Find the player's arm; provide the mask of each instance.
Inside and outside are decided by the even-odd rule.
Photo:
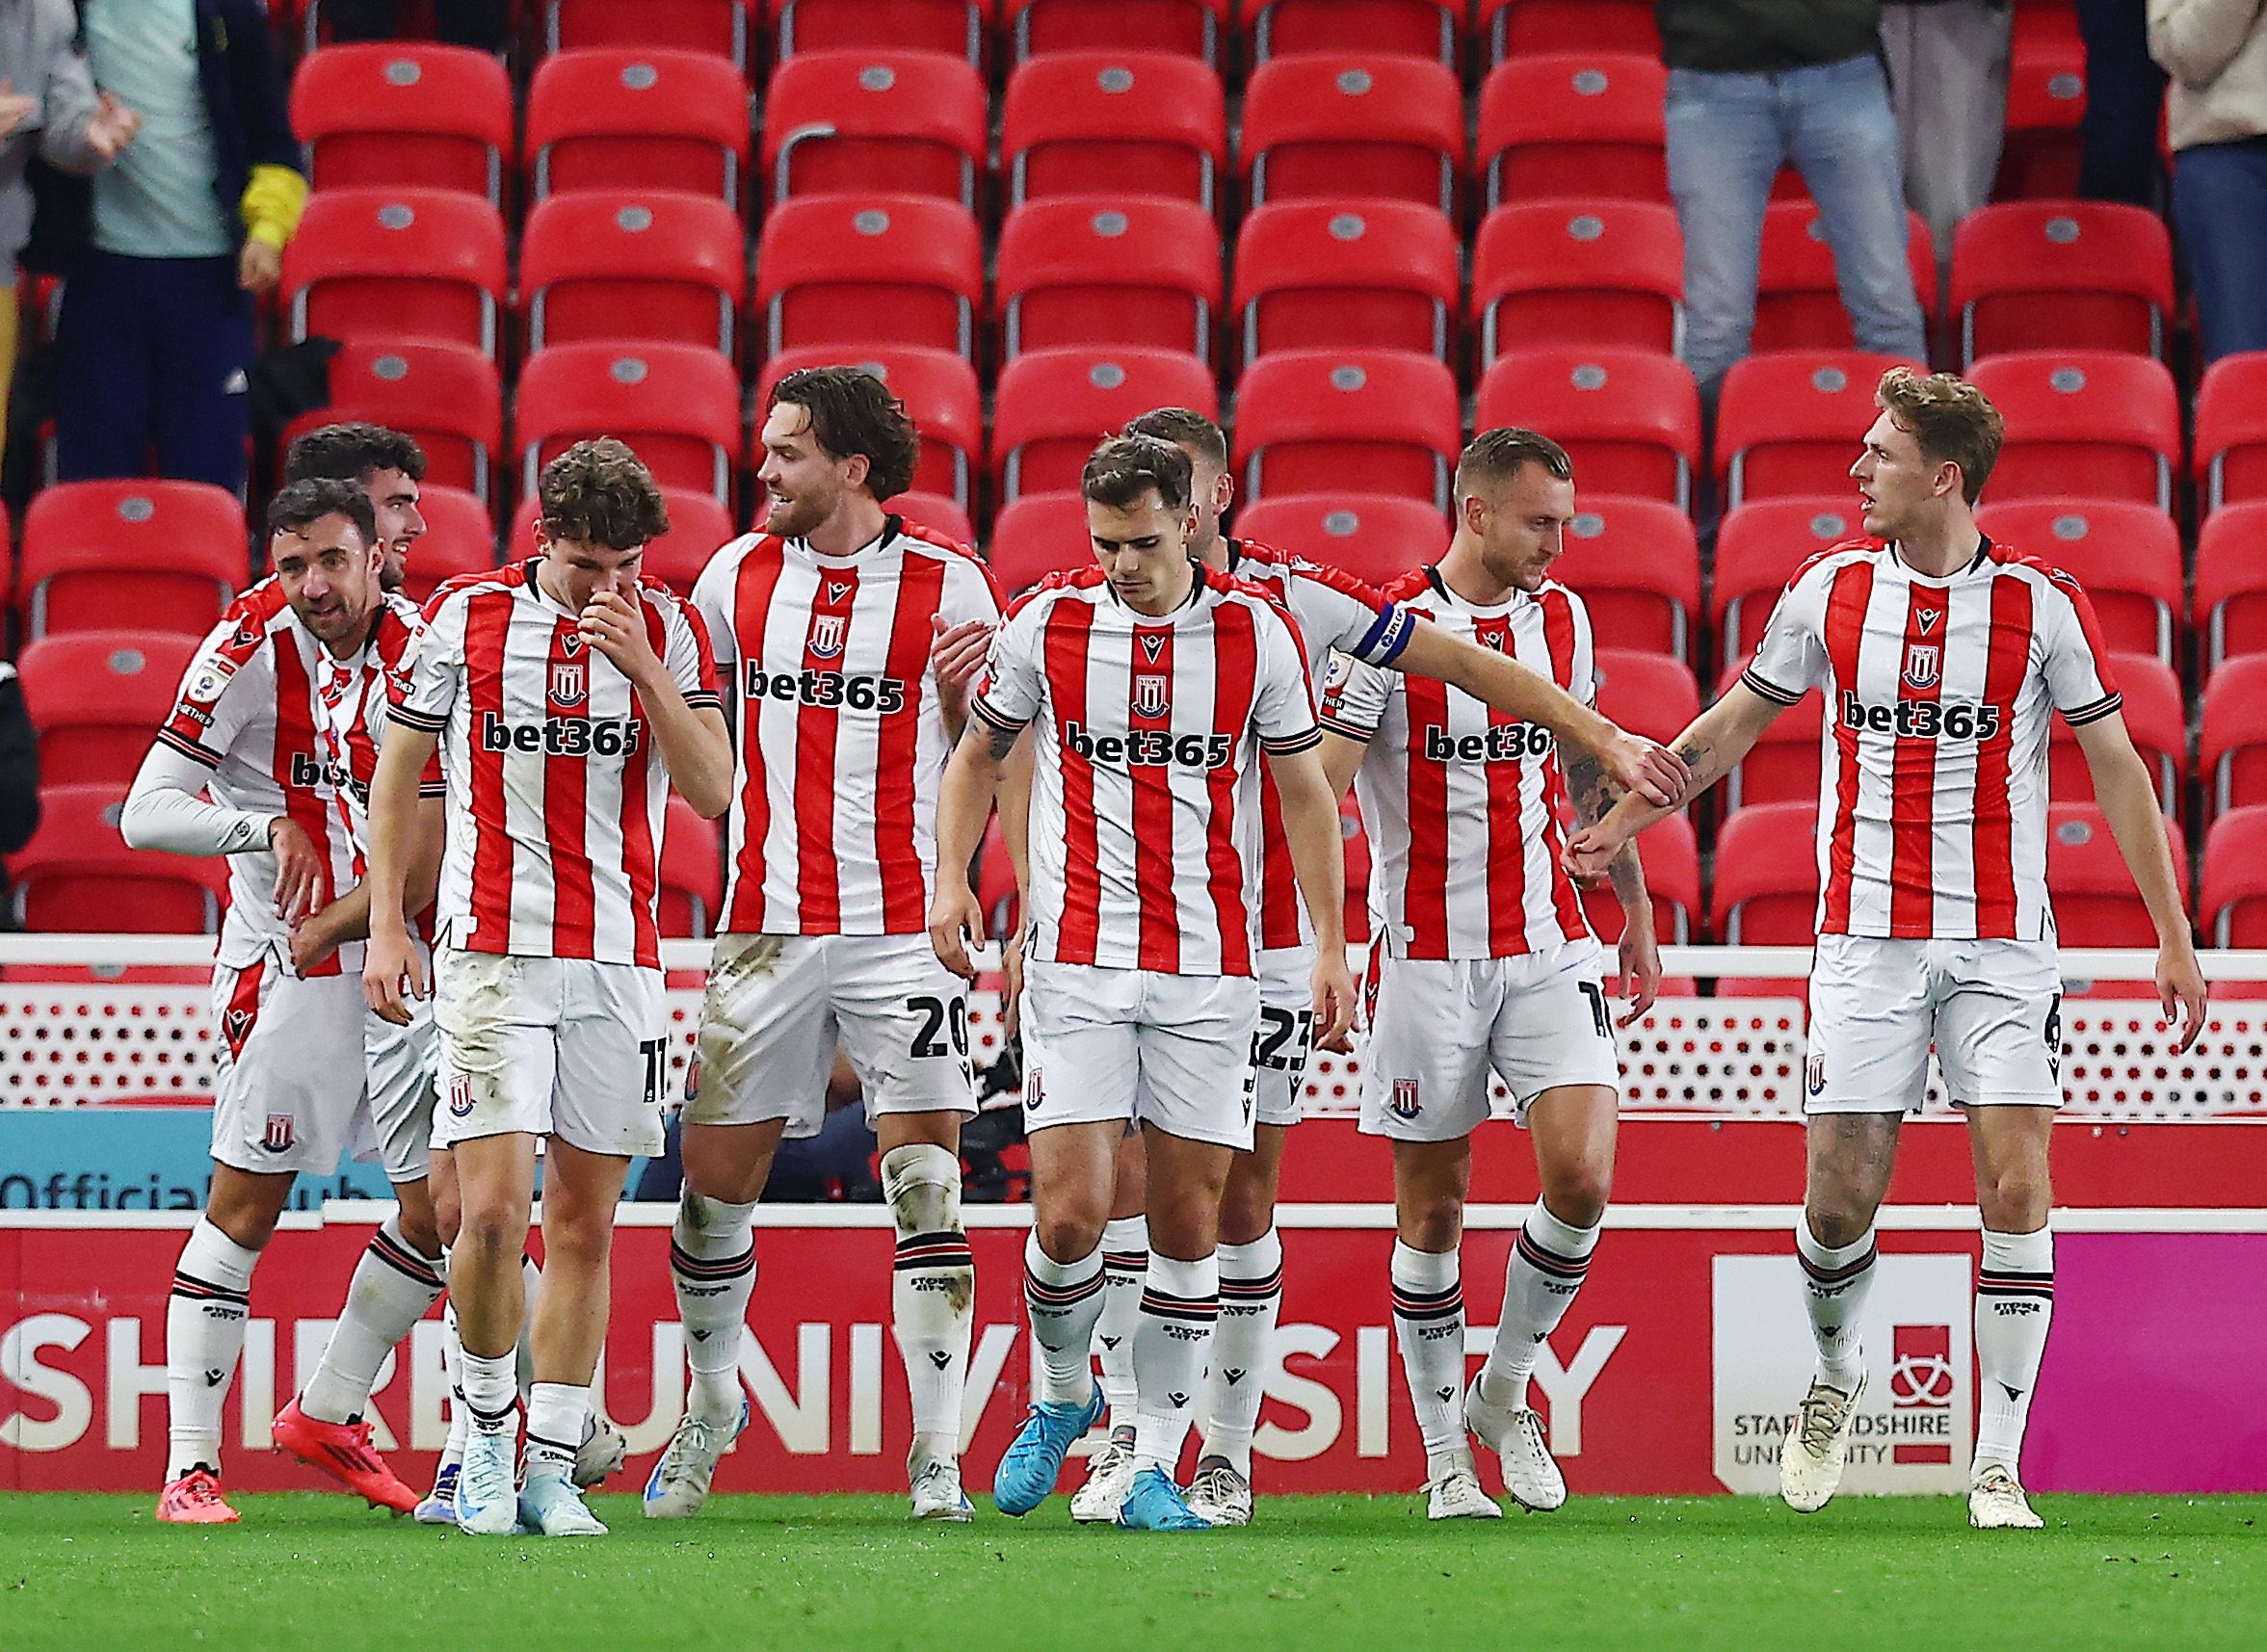
[[[1018,923],[1003,943],[1003,1016],[1006,1034],[1013,1036],[1019,1027],[1019,1003],[1023,981],[1023,924],[1030,912],[1030,892],[1028,840],[1035,741],[1027,730],[1016,742],[1006,761],[996,794],[996,808],[1017,895]]]
[[[970,979],[975,972],[967,951],[969,940],[984,933],[984,914],[967,877],[1013,754],[1024,730],[1019,726],[993,721],[979,706],[949,758],[940,785],[936,827],[936,887],[928,918],[929,934],[938,958],[955,973]]]
[[[367,938],[370,931],[370,883],[366,879],[294,929],[291,937],[292,966],[302,973],[346,942]],[[426,796],[419,800],[417,839],[408,878],[406,913],[413,916],[431,905],[436,893],[445,838],[445,813],[441,799]]]
[[[1634,837],[1620,845],[1606,870],[1625,921],[1618,951],[1621,995],[1629,999],[1629,1008],[1618,1025],[1628,1027],[1652,1007],[1658,992],[1661,971],[1653,906],[1646,886],[1639,852]],[[1594,754],[1578,751],[1566,762],[1566,779],[1578,823],[1585,826],[1595,826],[1622,794]]]
[[[1674,741],[1671,747],[1690,769],[1691,782],[1678,807],[1689,807],[1703,792],[1738,765],[1787,704],[1756,693],[1744,678],[1734,684]],[[1571,875],[1588,882],[1608,874],[1619,850],[1645,828],[1676,811],[1626,793],[1597,822],[1577,833],[1566,846],[1565,864]]]
[[[2180,895],[2164,821],[2147,766],[2135,748],[2120,711],[2076,724],[2073,731],[2089,765],[2095,795],[2155,927],[2159,942],[2155,979],[2166,1022],[2184,1021],[2175,1053],[2186,1052],[2201,1032],[2207,992]]]
[[[654,649],[640,596],[607,589],[594,592],[578,622],[584,635],[622,671],[636,691],[673,786],[704,819],[718,819],[730,808],[735,756],[720,704],[709,684],[715,673],[704,645],[693,650],[698,656],[674,670]],[[688,698],[687,685],[699,699],[699,705]]]
[[[1335,727],[1326,727],[1320,755],[1328,784],[1334,800],[1343,800],[1368,751],[1368,742],[1340,732]]]
[[[370,787],[366,878],[368,941],[363,978],[366,1001],[382,1018],[398,1025],[409,1024],[408,998],[427,995],[424,971],[409,933],[408,917],[411,868],[419,851],[421,780],[439,740],[436,732],[398,721],[382,741]]]
[[[288,920],[303,914],[322,886],[323,861],[306,831],[287,816],[224,807],[203,796],[211,772],[208,759],[191,757],[162,735],[146,754],[131,787],[119,821],[121,836],[127,846],[201,858],[272,849],[277,858],[276,907]]]
[[[1335,795],[1324,769],[1319,740],[1296,749],[1266,748],[1266,759],[1280,800],[1284,834],[1297,881],[1316,935],[1316,959],[1313,975],[1313,1038],[1327,1047],[1337,1047],[1352,1024],[1355,1005],[1353,982],[1345,960],[1344,907],[1344,851]]]

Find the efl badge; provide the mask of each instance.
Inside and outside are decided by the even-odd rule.
[[[1164,716],[1168,709],[1168,678],[1160,674],[1136,674],[1131,708],[1138,717],[1155,718]]]
[[[1924,691],[1936,685],[1939,677],[1940,650],[1937,645],[1914,643],[1908,647],[1903,680],[1911,687]]]
[[[1821,1096],[1825,1088],[1825,1061],[1822,1053],[1812,1053],[1806,1061],[1806,1077],[1808,1093],[1813,1097]]]
[[[295,1141],[295,1117],[289,1114],[269,1114],[261,1144],[268,1152],[277,1154],[290,1150]]]
[[[552,662],[550,679],[550,699],[556,706],[574,706],[582,704],[587,696],[587,663],[578,662]]]
[[[1389,1109],[1394,1116],[1407,1120],[1416,1118],[1421,1109],[1419,1080],[1411,1078],[1401,1078],[1394,1081]]]
[[[840,615],[820,615],[815,617],[807,643],[809,651],[817,659],[830,660],[842,655],[848,616]]]
[[[470,1076],[461,1070],[451,1073],[448,1088],[448,1105],[452,1116],[459,1118],[466,1117],[472,1113],[474,1105]]]

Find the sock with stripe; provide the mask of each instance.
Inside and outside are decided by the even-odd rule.
[[[316,1421],[336,1424],[352,1421],[365,1408],[384,1356],[397,1347],[443,1292],[442,1258],[421,1256],[403,1237],[397,1211],[381,1225],[354,1270],[341,1314],[313,1375],[305,1381],[299,1401],[303,1413]]]
[[[686,1411],[725,1429],[737,1423],[743,1400],[739,1359],[746,1316],[757,1272],[752,1238],[753,1203],[726,1203],[685,1191],[672,1232],[670,1263],[690,1376]]]
[[[2030,1234],[2009,1234],[1985,1230],[1974,1307],[1974,1330],[1981,1389],[1974,1460],[1977,1465],[1997,1464],[2017,1475],[2027,1417],[2051,1323],[2054,1265],[2052,1229],[2043,1227]]]
[[[1466,1449],[1462,1392],[1465,1358],[1465,1324],[1459,1252],[1435,1253],[1419,1250],[1396,1239],[1390,1266],[1393,1324],[1405,1375],[1429,1461]]]
[[[958,1458],[973,1315],[973,1255],[961,1217],[961,1164],[956,1154],[933,1143],[895,1147],[881,1160],[882,1184],[897,1229],[892,1279],[893,1328],[908,1377],[915,1459]]]
[[[246,1335],[249,1286],[259,1252],[239,1246],[208,1219],[198,1219],[177,1262],[167,1316],[166,1348],[169,1410],[169,1482],[200,1464],[219,1472],[222,1415]]]
[[[1220,1277],[1217,1253],[1189,1261],[1167,1257],[1151,1249],[1134,1341],[1134,1362],[1137,1395],[1135,1454],[1137,1469],[1159,1468],[1171,1479],[1176,1478],[1177,1464],[1195,1413],[1194,1406],[1202,1384],[1213,1330],[1220,1312]]]
[[[448,1434],[438,1461],[440,1469],[461,1463],[469,1432],[468,1413],[462,1391],[461,1348],[454,1304],[453,1299],[444,1306],[442,1351],[450,1397]]]
[[[570,1479],[581,1441],[591,1423],[591,1390],[589,1385],[537,1381],[530,1394],[525,1447],[525,1468],[529,1480],[544,1473]]]
[[[1045,1254],[1034,1229],[1026,1243],[1024,1291],[1027,1313],[1041,1364],[1035,1398],[1041,1402],[1084,1404],[1094,1393],[1091,1349],[1104,1296],[1102,1254],[1099,1245],[1086,1256],[1061,1263]]]
[[[487,1435],[510,1433],[514,1429],[518,1400],[515,1377],[517,1347],[495,1356],[483,1356],[464,1350],[460,1354],[461,1385],[470,1431]]]
[[[1554,1217],[1540,1197],[1518,1234],[1506,1269],[1505,1291],[1494,1346],[1482,1371],[1483,1395],[1489,1403],[1528,1408],[1530,1378],[1542,1345],[1563,1320],[1586,1275],[1601,1226],[1576,1227]]]
[[[1135,1388],[1133,1369],[1133,1342],[1148,1258],[1147,1218],[1139,1214],[1107,1221],[1102,1244],[1105,1289],[1094,1343],[1102,1389],[1109,1407],[1108,1425],[1113,1436],[1130,1441],[1135,1420]]]
[[[1282,1289],[1282,1244],[1272,1226],[1259,1239],[1243,1245],[1221,1245],[1218,1250],[1221,1315],[1214,1332],[1202,1403],[1203,1456],[1221,1456],[1249,1482],[1251,1476],[1251,1454],[1266,1383],[1276,1364],[1275,1336],[1279,1317]]]
[[[534,1378],[534,1327],[542,1278],[541,1271],[531,1255],[523,1251],[521,1275],[523,1317],[518,1339],[514,1378],[517,1397],[523,1405],[530,1399]]]
[[[1875,1272],[1876,1234],[1872,1227],[1851,1244],[1837,1247],[1823,1245],[1812,1234],[1807,1217],[1799,1218],[1795,1237],[1806,1303],[1818,1351],[1817,1378],[1846,1394],[1859,1381],[1863,1368],[1858,1322]]]

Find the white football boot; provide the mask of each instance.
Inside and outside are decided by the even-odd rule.
[[[531,1533],[548,1537],[608,1535],[608,1528],[589,1509],[578,1487],[571,1482],[571,1467],[566,1470],[555,1467],[530,1474],[517,1500],[520,1522]]]
[[[1985,1530],[2008,1529],[2040,1530],[2045,1523],[2030,1507],[2025,1493],[2009,1469],[1999,1464],[1977,1464],[1968,1496],[1970,1526]]]
[[[972,1505],[963,1490],[959,1461],[948,1457],[932,1457],[909,1466],[910,1514],[914,1520],[953,1523],[972,1521]]]
[[[688,1410],[650,1475],[643,1494],[643,1511],[646,1518],[680,1519],[696,1516],[707,1499],[719,1458],[749,1422],[749,1406],[743,1398],[738,1418],[731,1428],[719,1428]]]
[[[1499,1455],[1506,1494],[1530,1511],[1551,1511],[1563,1507],[1568,1495],[1562,1473],[1547,1448],[1539,1416],[1532,1408],[1504,1406],[1489,1402],[1482,1393],[1486,1374],[1476,1377],[1465,1397],[1464,1411],[1467,1428]]]
[[[1428,1520],[1467,1518],[1501,1519],[1503,1510],[1486,1494],[1479,1483],[1469,1453],[1463,1452],[1445,1461],[1426,1485]]]
[[[1857,1382],[1847,1393],[1816,1378],[1799,1406],[1795,1429],[1782,1448],[1779,1466],[1781,1497],[1792,1509],[1806,1514],[1823,1508],[1838,1489],[1844,1470],[1847,1448],[1857,1415],[1858,1403],[1867,1384],[1862,1370]]]
[[[1253,1508],[1252,1489],[1247,1477],[1225,1460],[1215,1458],[1199,1464],[1186,1497],[1190,1509],[1215,1527],[1246,1527],[1252,1523]]]
[[[1088,1478],[1071,1498],[1070,1515],[1076,1523],[1114,1525],[1134,1476],[1135,1462],[1131,1449],[1113,1440],[1094,1453],[1089,1460]]]
[[[471,1535],[510,1535],[519,1529],[518,1503],[515,1469],[516,1440],[511,1432],[489,1433],[475,1429],[469,1437],[454,1489],[454,1513],[460,1530]]]
[[[625,1466],[628,1443],[617,1427],[604,1417],[593,1414],[578,1450],[571,1478],[577,1489],[590,1490]]]

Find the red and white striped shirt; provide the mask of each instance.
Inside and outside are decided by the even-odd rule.
[[[1191,975],[1250,976],[1256,938],[1259,754],[1305,751],[1319,743],[1303,650],[1289,621],[1263,588],[1201,566],[1188,600],[1168,616],[1139,615],[1119,597],[1096,566],[1051,578],[1015,604],[971,707],[988,724],[1009,733],[1039,723],[1031,821],[1032,959]]]
[[[405,662],[422,618],[417,604],[396,592],[383,597],[362,647],[346,659],[324,652],[317,681],[319,730],[327,758],[338,782],[337,814],[348,834],[356,881],[367,877],[369,790],[389,708],[406,687]],[[421,781],[420,796],[441,798],[447,789],[436,753]]]
[[[936,806],[948,746],[930,657],[934,620],[998,622],[1001,603],[988,568],[965,548],[892,517],[878,541],[846,557],[820,556],[805,541],[751,534],[720,550],[692,592],[736,702],[737,776],[729,822],[730,866],[721,931],[784,934],[914,934],[923,932],[934,877]]]
[[[157,735],[158,744],[213,771],[205,791],[218,806],[292,819],[307,833],[326,868],[315,905],[327,904],[356,881],[349,841],[333,811],[338,776],[330,764],[318,729],[319,704],[313,684],[327,655],[324,645],[301,624],[273,575],[241,594],[203,641],[183,677],[172,711]],[[217,956],[224,967],[244,968],[262,956],[288,958],[289,928],[275,910],[276,855],[264,847],[228,855],[228,902]],[[359,942],[342,948],[308,972],[315,977],[360,969]]]
[[[1405,648],[1416,619],[1370,585],[1338,568],[1318,564],[1258,541],[1229,539],[1230,572],[1267,589],[1293,620],[1308,660],[1325,662],[1315,669],[1327,673],[1331,656],[1339,654],[1379,667],[1391,667]],[[1298,887],[1281,818],[1280,799],[1271,773],[1261,774],[1261,891],[1260,946],[1267,951],[1312,944],[1311,921]]]
[[[2118,712],[2122,703],[2089,600],[2069,574],[1985,539],[1971,564],[1947,580],[1914,573],[1885,541],[1854,538],[1812,557],[1790,583],[1741,682],[1776,704],[1792,705],[1815,683],[1826,695],[1818,848],[1821,896],[1816,932],[1879,937],[2046,939],[2054,932],[2045,881],[2049,711],[2076,726]]]
[[[387,713],[392,721],[439,735],[450,822],[437,902],[440,944],[467,951],[660,966],[655,889],[670,778],[637,694],[618,668],[580,635],[577,616],[541,591],[538,559],[449,580],[433,595],[409,660],[407,687]],[[636,590],[650,642],[689,705],[718,708],[708,639],[695,612],[658,581],[641,580]]]
[[[1350,661],[1334,671],[1323,702],[1323,726],[1370,747],[1356,779],[1376,859],[1371,892],[1379,937],[1391,956],[1427,959],[1467,959],[1518,956],[1592,936],[1581,904],[1560,862],[1567,792],[1553,735],[1436,679],[1389,673]],[[1385,595],[1461,637],[1511,656],[1588,705],[1595,696],[1592,628],[1581,597],[1552,582],[1493,606],[1474,606],[1454,595],[1433,566],[1411,572],[1386,590]]]

